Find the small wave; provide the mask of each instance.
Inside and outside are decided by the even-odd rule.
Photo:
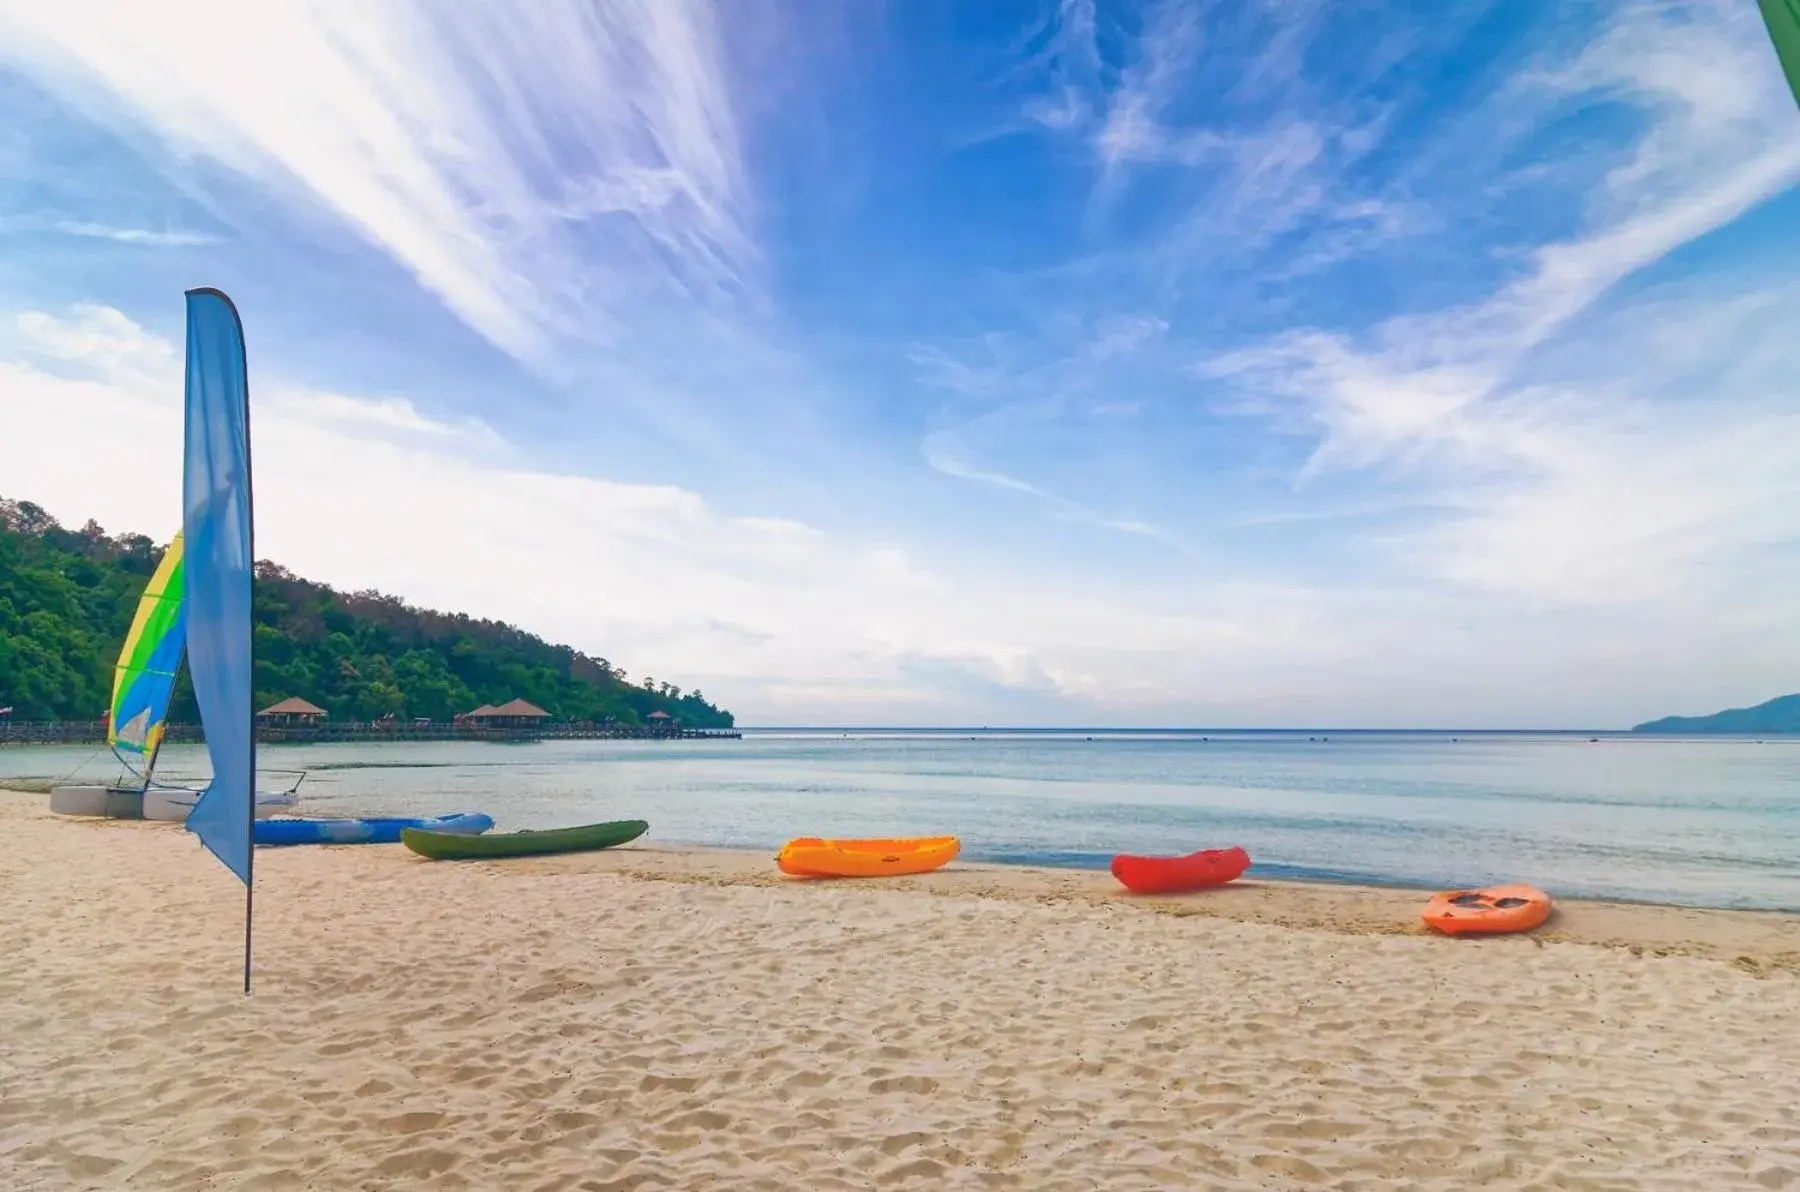
[[[1335,884],[1429,890],[1449,887],[1455,883],[1423,876],[1274,863],[1256,862],[1245,872],[1247,877]],[[965,853],[965,858],[971,862],[1105,871],[1115,853],[1105,852],[999,848]]]
[[[512,762],[424,761],[341,761],[309,764],[305,767],[309,771],[341,771],[410,769],[517,768],[518,763]]]

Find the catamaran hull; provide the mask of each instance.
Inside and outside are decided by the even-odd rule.
[[[62,815],[131,819],[142,818],[142,792],[136,789],[125,789],[100,786],[67,786],[52,788],[50,801],[51,811]]]
[[[185,821],[199,797],[199,792],[151,790],[144,795],[141,818],[152,820],[175,822]],[[256,818],[266,818],[298,804],[298,797],[294,792],[276,793],[258,792],[256,799]]]
[[[51,788],[50,808],[56,814],[121,819],[145,819],[180,822],[186,820],[199,793],[182,790],[144,790],[97,786],[63,786]],[[298,796],[292,793],[258,793],[256,813],[259,818],[265,818],[297,805]]]

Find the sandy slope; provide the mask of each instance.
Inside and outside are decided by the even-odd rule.
[[[515,865],[428,863],[392,846],[260,851],[257,996],[237,994],[242,889],[179,828],[50,818],[37,798],[0,800],[0,1174],[3,1188],[303,1188],[1377,1188],[1708,1189],[1800,1187],[1800,977],[1781,966],[1800,953],[1800,922],[1786,917],[1572,906],[1559,931],[1596,933],[1639,948],[1321,932],[1257,920],[1318,921],[1346,893],[1272,887],[1235,895],[1238,918],[1159,914],[1106,897],[1085,875],[965,872],[889,885],[768,881],[765,858],[643,850]]]

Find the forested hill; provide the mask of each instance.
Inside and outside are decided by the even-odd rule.
[[[1671,716],[1635,726],[1632,732],[1650,734],[1781,734],[1800,733],[1800,694],[1791,694],[1775,698],[1753,707],[1730,709],[1709,715],[1694,717]]]
[[[255,700],[258,708],[295,695],[327,709],[333,719],[376,719],[388,714],[445,719],[478,706],[523,698],[564,719],[638,722],[661,709],[690,727],[731,727],[732,715],[671,684],[632,683],[606,660],[550,643],[506,624],[414,608],[375,591],[345,593],[305,580],[272,563],[259,562],[255,582]],[[36,504],[0,499],[0,707],[12,705],[15,719],[93,719],[102,714],[110,699],[112,669],[140,595],[161,557],[162,548],[143,535],[109,536],[92,520],[80,530],[67,530]],[[189,722],[198,718],[184,669],[170,719]]]

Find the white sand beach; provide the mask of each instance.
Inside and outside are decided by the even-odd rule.
[[[1419,894],[1264,883],[1152,903],[1117,894],[1107,875],[967,867],[887,883],[784,880],[765,856],[656,847],[511,863],[430,863],[392,845],[258,851],[256,994],[239,992],[243,889],[178,826],[57,819],[40,795],[0,794],[0,917],[0,1188],[866,1189],[1783,1189],[1800,1184],[1800,917],[1569,903],[1538,937],[1477,941],[1430,938],[1416,924]]]

